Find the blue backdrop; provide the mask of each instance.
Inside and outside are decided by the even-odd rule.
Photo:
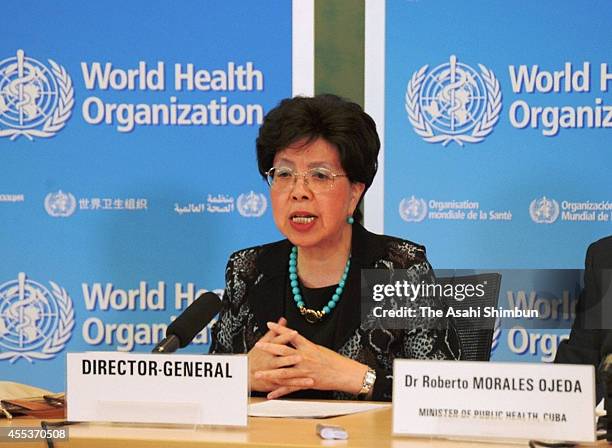
[[[612,190],[610,186],[612,107],[612,66],[610,52],[612,10],[607,2],[596,1],[583,8],[570,1],[510,2],[459,2],[438,0],[425,2],[386,2],[385,183],[385,232],[426,244],[433,267],[496,270],[507,268],[525,269],[582,268],[587,244],[612,232]],[[517,353],[504,329],[492,359],[550,361],[555,355],[535,353],[532,346]],[[508,291],[502,288],[500,302],[505,301]]]
[[[232,250],[280,238],[272,221],[265,184],[256,171],[254,140],[263,114],[291,92],[291,2],[181,2],[180,7],[161,1],[102,2],[7,2],[0,51],[0,216],[2,220],[0,280],[0,379],[24,382],[62,391],[66,351],[104,350],[147,351],[163,336],[166,324],[204,290],[222,290],[224,265]],[[426,244],[430,260],[437,269],[581,269],[587,243],[612,232],[612,192],[609,181],[612,71],[610,51],[612,11],[604,1],[591,2],[586,10],[569,1],[459,3],[441,1],[386,2],[385,123],[377,123],[385,131],[384,232]],[[550,361],[565,330],[531,329],[519,324],[518,328],[500,328],[495,334],[493,360]],[[543,290],[575,302],[575,288],[534,273],[503,285],[499,301],[508,307],[510,295]],[[188,350],[207,351],[208,334],[205,330]]]
[[[165,325],[194,299],[199,290],[223,289],[225,260],[235,249],[278,239],[267,203],[267,187],[257,172],[254,141],[264,113],[291,93],[291,2],[279,1],[260,3],[237,1],[215,2],[214,7],[198,1],[184,1],[180,5],[150,0],[125,2],[10,2],[4,5],[5,16],[0,49],[0,159],[4,174],[0,182],[1,250],[4,261],[0,267],[0,377],[62,391],[66,351],[105,350],[149,350],[163,335]],[[206,332],[189,350],[205,352]]]

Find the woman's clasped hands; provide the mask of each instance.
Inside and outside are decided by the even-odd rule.
[[[299,390],[309,389],[341,391],[357,395],[361,388],[363,379],[368,367],[364,364],[343,356],[325,347],[313,343],[294,330],[287,327],[285,318],[280,318],[278,323],[268,322],[267,325],[269,330],[255,345],[249,353],[249,372],[252,391],[268,392],[267,399],[275,399]]]

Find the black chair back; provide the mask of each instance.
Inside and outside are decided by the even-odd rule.
[[[462,346],[462,353],[461,360],[480,361],[489,361],[491,353],[491,348],[495,322],[495,317],[485,317],[482,311],[480,317],[467,318],[463,317],[455,319],[455,324]],[[484,286],[484,297],[467,297],[460,301],[453,298],[447,298],[446,306],[451,306],[456,310],[465,310],[479,308],[484,311],[484,307],[497,307],[502,274],[496,273],[485,273],[472,275],[438,278],[437,283],[444,285],[471,284],[475,287],[479,284]]]

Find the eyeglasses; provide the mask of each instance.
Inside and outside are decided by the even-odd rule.
[[[305,185],[314,193],[318,193],[328,191],[332,189],[336,177],[348,177],[348,174],[337,174],[326,168],[320,167],[310,169],[302,173],[295,171],[288,167],[273,167],[265,173],[267,182],[271,188],[281,191],[289,190],[293,188],[299,176],[303,176]]]

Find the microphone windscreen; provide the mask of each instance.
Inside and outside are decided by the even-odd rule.
[[[181,348],[186,347],[192,340],[212,319],[221,310],[222,301],[214,292],[206,292],[201,295],[191,304],[186,308],[184,312],[175,319],[168,327],[166,331],[166,337],[174,335],[179,339]]]

